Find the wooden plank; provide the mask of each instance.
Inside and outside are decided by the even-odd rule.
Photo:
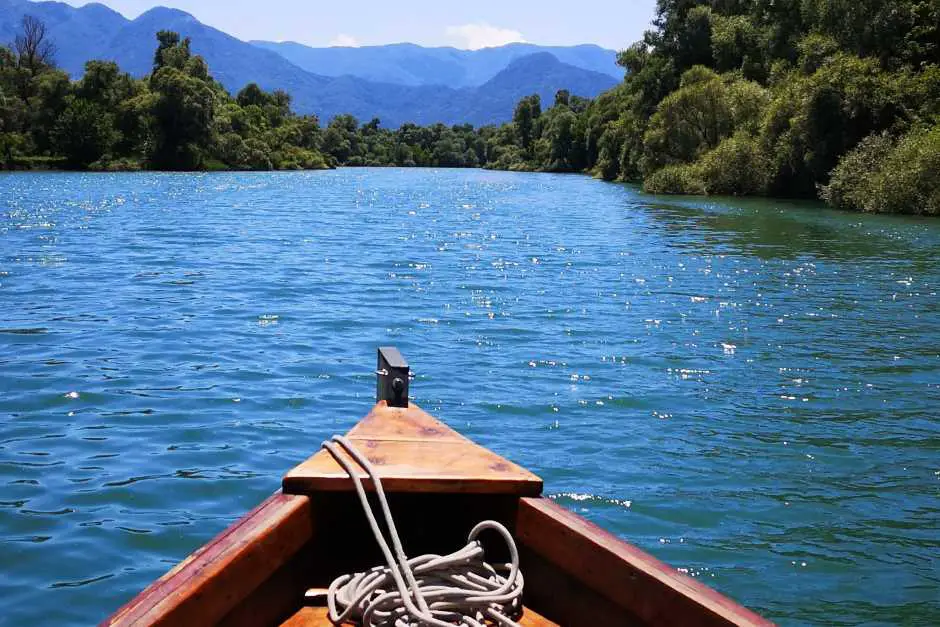
[[[516,528],[516,537],[518,542],[626,609],[646,624],[665,625],[766,626],[772,623],[699,582],[678,572],[673,568],[547,499],[522,498],[520,502]]]
[[[383,401],[375,406],[372,411],[355,425],[347,434],[348,439],[440,441],[471,443],[469,439],[444,424],[412,403],[407,409],[390,407]]]
[[[526,604],[537,608],[542,615],[561,625],[568,627],[592,627],[600,625],[608,625],[620,627],[642,627],[646,624],[623,607],[524,545],[520,545],[521,568],[525,577],[524,599]]]
[[[283,623],[281,627],[334,627],[329,619],[327,607],[303,607],[287,620]],[[558,624],[548,620],[533,610],[525,608],[523,616],[518,623],[523,627],[558,627]]]
[[[533,496],[541,494],[542,482],[539,477],[465,438],[414,405],[407,408],[391,408],[383,401],[376,405],[372,412],[346,435],[376,467],[387,492],[502,494]],[[285,493],[304,494],[325,491],[351,491],[354,485],[347,474],[326,451],[321,451],[287,473],[282,483]],[[371,489],[371,484],[361,470],[358,474]]]
[[[265,501],[246,516],[175,567],[105,621],[102,625],[205,625],[217,623],[234,607],[282,566],[312,538],[314,525],[309,498],[278,493]]]

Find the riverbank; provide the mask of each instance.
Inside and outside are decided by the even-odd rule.
[[[940,215],[940,194],[926,195],[917,187],[916,178],[925,174],[917,170],[915,165],[906,170],[907,177],[901,180],[890,172],[871,167],[845,168],[839,172],[821,200],[830,208],[850,212],[904,214],[934,217]],[[34,162],[27,160],[19,168],[0,168],[0,171],[118,172],[187,172],[179,170],[150,170],[140,161],[124,161],[93,165],[83,169],[64,168],[62,159],[40,158]],[[751,194],[711,194],[701,185],[690,187],[681,184],[673,187],[645,184],[641,181],[618,181],[612,181],[636,185],[651,195],[674,196],[697,196],[711,198],[746,198],[789,203],[799,199]],[[459,169],[467,166],[400,166],[396,164],[366,165],[325,165],[313,168],[286,168],[279,170],[257,170],[231,167],[221,163],[209,164],[204,170],[190,170],[189,172],[296,171],[312,171],[342,168],[408,168]],[[502,169],[489,165],[477,168],[494,171],[575,175],[602,178],[598,173],[566,171],[561,172],[541,170],[523,166]],[[913,204],[923,206],[923,211],[906,211],[906,207]]]
[[[470,125],[384,128],[378,118],[363,122],[350,115],[339,115],[322,128],[317,117],[295,115],[289,94],[249,84],[233,96],[214,81],[206,64],[176,32],[159,33],[153,74],[136,80],[111,62],[91,61],[79,82],[49,65],[27,66],[9,50],[0,50],[0,66],[16,70],[0,74],[0,93],[9,94],[0,146],[6,162],[44,169],[63,166],[76,170],[131,171],[142,169],[181,171],[328,169],[335,166],[476,167],[508,171],[585,172],[602,179],[635,182],[654,193],[822,199],[832,207],[876,213],[940,215],[940,66],[930,57],[913,66],[919,47],[909,49],[910,59],[886,49],[883,58],[826,34],[827,25],[809,20],[787,36],[783,51],[747,50],[751,62],[740,67],[717,53],[726,43],[721,28],[778,28],[778,19],[759,12],[665,3],[655,31],[619,56],[628,76],[622,84],[590,101],[561,89],[546,108],[537,95],[521,98],[508,123],[477,128]],[[688,37],[702,48],[688,60],[667,42]],[[694,17],[712,40],[685,32]]]
[[[258,170],[245,167],[235,167],[219,162],[212,162],[206,163],[204,168],[196,170],[162,170],[149,167],[147,163],[141,160],[123,159],[112,161],[99,161],[83,167],[68,167],[67,159],[60,157],[24,157],[16,160],[12,163],[7,163],[0,166],[0,172],[76,172],[99,173],[136,172],[236,172],[259,171],[310,171],[334,169],[337,167],[324,164],[316,167],[304,168],[300,167]]]

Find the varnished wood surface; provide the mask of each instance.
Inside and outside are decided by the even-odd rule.
[[[521,565],[525,579],[525,603],[537,608],[541,614],[559,624],[568,627],[590,627],[606,625],[621,627],[641,627],[646,625],[626,608],[605,596],[565,570],[523,545],[519,545]]]
[[[678,572],[673,568],[549,500],[541,498],[522,498],[519,504],[515,536],[520,544],[623,607],[645,624],[653,625],[754,626],[766,627],[772,623],[701,583]]]
[[[380,403],[348,436],[381,470],[407,553],[447,553],[464,544],[467,532],[482,519],[496,519],[511,529],[519,545],[526,582],[525,601],[539,612],[529,611],[522,625],[649,625],[764,626],[770,623],[715,591],[686,576],[547,499],[518,497],[542,492],[540,478],[471,442],[418,408],[392,409]],[[285,488],[311,492],[307,495],[276,494],[160,579],[103,624],[108,625],[220,625],[235,627],[262,625],[328,625],[324,614],[302,606],[306,588],[327,586],[339,574],[361,571],[383,562],[347,476],[334,460],[320,453],[289,473],[284,481]],[[483,537],[490,561],[504,561],[503,548]]]
[[[407,408],[391,408],[381,401],[347,436],[377,469],[387,492],[502,494],[533,496],[541,495],[542,483],[541,478],[465,438],[414,405]],[[326,451],[319,451],[312,457],[287,473],[283,481],[284,492],[294,494],[309,494],[326,491],[352,491],[353,485],[347,474]],[[358,475],[365,479],[365,474],[362,470]],[[365,480],[367,487],[372,482]]]
[[[305,607],[302,608],[281,625],[284,627],[334,627],[328,617],[328,610],[323,607]],[[558,624],[550,621],[527,607],[519,623],[523,627],[558,627]]]
[[[153,625],[210,625],[218,623],[235,606],[282,567],[311,539],[315,527],[308,498],[277,493],[232,526],[171,570],[103,623],[110,626]]]

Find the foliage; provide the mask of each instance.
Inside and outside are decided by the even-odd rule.
[[[404,124],[396,129],[383,128],[379,119],[364,121],[340,114],[322,129],[316,117],[294,115],[289,94],[250,84],[233,97],[212,78],[204,60],[191,52],[190,41],[169,30],[158,33],[151,75],[137,81],[109,62],[90,62],[82,79],[74,83],[54,67],[54,46],[41,22],[25,22],[14,47],[0,49],[0,162],[8,167],[59,163],[96,169],[126,169],[140,166],[173,169],[287,169],[343,166],[480,167],[522,171],[588,172],[605,179],[642,182],[647,190],[660,193],[757,194],[823,198],[835,207],[887,212],[938,213],[938,146],[940,130],[940,3],[932,0],[658,0],[653,29],[617,56],[627,78],[591,102],[560,89],[548,109],[537,94],[520,99],[508,124],[484,127]]]
[[[645,171],[651,172],[665,165],[694,161],[737,130],[755,130],[763,110],[770,100],[767,91],[755,83],[719,76],[710,70],[697,65],[683,75],[680,88],[665,98],[650,121],[644,140],[646,159]]]
[[[935,180],[940,176],[934,160],[935,136],[920,129],[939,123],[940,115],[940,2],[925,0],[658,0],[654,28],[617,57],[627,73],[624,83],[593,100],[576,118],[569,151],[558,145],[562,138],[557,126],[544,122],[537,126],[552,151],[530,151],[518,140],[512,147],[493,146],[492,168],[557,170],[566,166],[558,157],[576,148],[584,153],[580,160],[567,162],[569,170],[585,170],[606,179],[642,181],[647,190],[660,193],[729,194],[768,194],[802,197],[824,196],[832,205],[873,211],[932,212]],[[564,103],[561,97],[545,116]],[[891,145],[885,155],[875,150]]]
[[[834,207],[880,213],[900,213],[940,215],[940,124],[931,128],[923,127],[914,129],[895,142],[888,134],[878,134],[868,137],[842,159],[834,171],[830,184],[822,189],[822,197]]]
[[[657,170],[644,183],[644,189],[652,193],[671,194],[755,195],[765,192],[769,171],[769,165],[756,139],[746,131],[740,131],[726,138],[695,162],[669,165]]]
[[[48,40],[44,24],[29,18],[14,48],[0,48],[0,164],[10,167],[45,167],[49,164],[97,170],[132,170],[148,167],[167,169],[316,169],[329,167],[319,148],[321,131],[315,116],[296,116],[290,109],[290,96],[280,90],[270,93],[250,84],[233,99],[211,76],[204,60],[191,52],[190,41],[169,30],[158,33],[152,74],[140,81],[133,78],[112,62],[90,60],[80,81],[70,82],[67,75],[53,67],[54,45]]]
[[[662,194],[704,195],[706,192],[704,183],[701,178],[697,167],[693,164],[677,164],[666,166],[658,170],[644,180],[643,189],[649,193]]]
[[[56,145],[68,164],[74,167],[84,167],[99,160],[111,150],[117,139],[113,116],[100,105],[85,98],[70,96],[67,104],[55,125],[53,133]]]
[[[704,193],[716,195],[760,195],[766,191],[769,177],[769,162],[757,139],[747,131],[738,131],[732,136],[725,139],[714,149],[705,154],[696,165],[704,185]]]

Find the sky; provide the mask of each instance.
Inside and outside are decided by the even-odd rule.
[[[437,0],[348,0],[344,1],[298,0],[99,0],[129,18],[134,18],[154,6],[167,6],[184,10],[203,22],[244,40],[259,39],[279,41],[294,41],[313,46],[345,45],[352,46],[408,42],[429,46],[450,46],[473,49],[523,41],[544,45],[565,45],[592,43],[613,49],[623,49],[639,38],[652,20],[655,0],[598,0],[581,4],[566,0],[475,0],[458,2]],[[74,7],[86,4],[86,0],[65,0]]]

